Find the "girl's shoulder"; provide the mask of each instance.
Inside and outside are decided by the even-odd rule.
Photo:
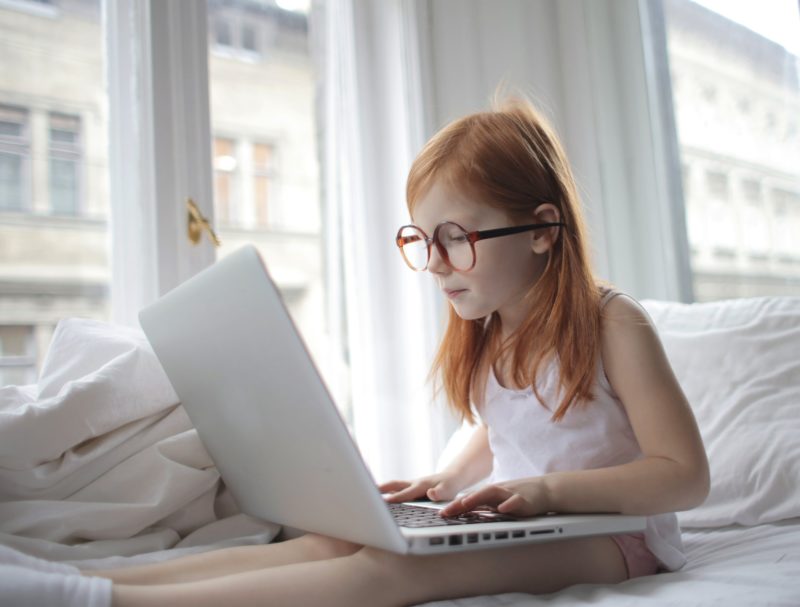
[[[601,332],[600,345],[603,358],[621,355],[625,352],[648,350],[656,345],[659,340],[657,329],[646,310],[634,297],[620,290],[610,289],[601,295],[600,308],[600,328]]]
[[[602,314],[603,318],[614,318],[618,320],[631,319],[639,320],[644,319],[649,321],[649,318],[644,308],[634,297],[623,291],[611,285],[605,284],[599,284],[598,287],[600,294],[599,308]]]

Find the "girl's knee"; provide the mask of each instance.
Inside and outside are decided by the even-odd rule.
[[[362,546],[354,543],[315,533],[307,533],[297,540],[302,542],[308,552],[309,560],[317,560],[337,558],[352,555],[360,550]]]
[[[386,588],[391,587],[395,580],[407,585],[409,579],[415,579],[414,569],[420,557],[398,554],[368,546],[360,549],[350,557],[358,570],[363,572],[371,579],[377,581]]]

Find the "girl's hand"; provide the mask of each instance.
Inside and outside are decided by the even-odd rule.
[[[500,513],[523,517],[527,517],[544,514],[550,511],[548,496],[542,477],[535,477],[489,485],[455,500],[440,511],[442,516],[456,516],[480,507],[486,507]]]
[[[417,500],[427,498],[433,501],[444,501],[453,499],[460,488],[456,484],[452,478],[440,473],[420,478],[414,481],[390,481],[379,486],[380,493],[390,493],[385,498],[387,502],[394,503]]]

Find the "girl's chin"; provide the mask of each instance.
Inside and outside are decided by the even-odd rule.
[[[464,306],[454,302],[450,302],[453,309],[458,316],[463,320],[477,320],[485,318],[490,313],[485,311],[480,311]]]

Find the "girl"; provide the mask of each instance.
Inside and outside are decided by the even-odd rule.
[[[649,515],[646,533],[595,537],[436,556],[403,556],[312,534],[270,545],[230,548],[155,565],[95,573],[113,579],[113,603],[121,607],[140,605],[408,605],[451,598],[508,592],[549,593],[577,583],[616,583],[633,577],[681,567],[684,561],[675,512],[702,503],[709,487],[708,463],[695,421],[646,313],[632,298],[599,284],[590,271],[576,187],[563,151],[552,131],[529,103],[517,99],[488,112],[468,116],[445,127],[427,144],[411,168],[406,195],[413,224],[400,229],[396,240],[408,266],[431,274],[451,304],[448,325],[432,370],[458,415],[478,425],[464,450],[444,471],[413,481],[391,481],[379,487],[392,502],[425,498],[451,501],[442,515],[455,515],[482,506],[521,516],[558,512],[612,512]],[[488,485],[457,498],[459,492],[492,474]]]

